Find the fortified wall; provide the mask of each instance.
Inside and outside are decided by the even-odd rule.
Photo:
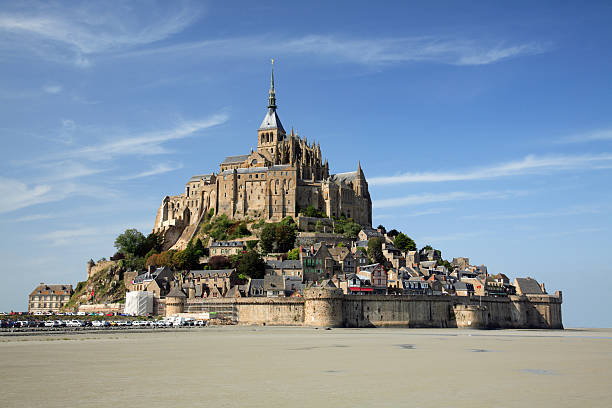
[[[167,298],[166,302],[174,305],[170,311],[180,313],[216,312],[240,324],[347,327],[474,328],[484,329],[491,328],[563,329],[561,312],[562,296],[561,292],[557,292],[553,295],[494,297],[473,298],[449,296],[435,296],[345,295],[338,289],[316,288],[307,288],[303,298],[226,298],[193,301],[182,298]]]

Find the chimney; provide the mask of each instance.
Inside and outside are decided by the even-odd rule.
[[[540,286],[543,293],[545,294],[547,293],[545,288],[545,284],[544,283],[540,283]]]
[[[154,265],[149,265],[148,268],[148,273],[153,273],[154,271],[154,267],[155,269]]]

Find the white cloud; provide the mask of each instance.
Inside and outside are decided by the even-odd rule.
[[[86,67],[91,64],[90,55],[153,43],[167,38],[181,31],[198,19],[202,13],[201,5],[181,2],[177,8],[177,2],[152,4],[148,4],[146,8],[131,7],[126,4],[110,6],[104,3],[89,2],[64,4],[60,3],[51,4],[34,2],[28,4],[28,8],[14,6],[10,12],[8,6],[0,15],[0,30],[6,34],[3,43],[5,47],[21,48],[26,47],[40,56],[60,62],[67,60],[66,55],[77,66]]]
[[[40,240],[50,241],[54,245],[62,245],[70,243],[74,243],[74,240],[99,235],[100,233],[99,228],[80,228],[57,230],[41,234],[36,237]]]
[[[161,174],[183,168],[183,164],[172,164],[162,163],[155,166],[151,169],[143,172],[132,175],[126,176],[119,178],[122,180],[129,180],[143,178]]]
[[[65,183],[34,183],[28,184],[18,180],[0,177],[0,206],[0,213],[5,213],[32,206],[45,203],[60,201],[72,196],[83,196],[92,197],[98,199],[101,197],[111,198],[116,197],[116,192],[103,187],[87,184]]]
[[[43,220],[47,219],[51,219],[58,218],[54,215],[50,214],[31,214],[33,215],[24,216],[17,218],[11,220],[11,221],[18,222],[26,222]]]
[[[469,232],[463,232],[453,233],[437,236],[433,236],[425,237],[419,240],[420,242],[429,243],[433,245],[441,241],[446,241],[467,240],[479,236],[485,235],[488,233],[481,231],[471,231]]]
[[[204,119],[184,122],[172,129],[139,134],[134,136],[121,138],[102,144],[83,147],[42,158],[44,160],[86,159],[94,161],[107,160],[112,159],[117,156],[128,155],[154,155],[167,153],[167,151],[162,145],[168,141],[186,138],[206,129],[225,123],[229,117],[227,114],[216,114]]]
[[[575,143],[581,143],[601,141],[612,141],[612,129],[607,129],[605,130],[601,130],[579,134],[577,134],[560,139],[557,143],[568,143],[566,144]]]
[[[605,168],[612,163],[612,153],[603,153],[598,155],[574,155],[542,156],[530,155],[520,160],[508,162],[497,165],[453,172],[437,172],[405,173],[392,176],[374,177],[369,180],[369,185],[389,185],[407,183],[424,183],[457,181],[480,180],[531,174],[545,174],[559,171],[593,169]]]
[[[53,84],[49,84],[44,86],[43,87],[43,91],[50,94],[58,94],[62,92],[63,88],[61,85]]]
[[[485,65],[515,57],[545,53],[549,47],[544,44],[535,42],[515,45],[506,45],[484,41],[478,41],[445,37],[370,38],[366,39],[352,38],[329,35],[306,35],[306,36],[282,39],[265,36],[240,37],[178,44],[169,46],[124,53],[122,56],[139,56],[163,53],[181,53],[189,55],[196,55],[200,58],[215,57],[273,56],[312,56],[319,57],[335,62],[344,62],[368,65],[378,65],[407,62],[431,62],[454,65]]]
[[[450,210],[450,208],[432,208],[420,211],[416,211],[408,213],[404,212],[397,214],[376,214],[373,218],[380,219],[396,219],[408,217],[418,217],[430,215],[437,215]]]
[[[471,215],[460,217],[466,219],[491,220],[512,220],[538,218],[548,218],[570,216],[589,214],[597,214],[601,212],[601,209],[595,206],[576,206],[576,207],[561,209],[554,209],[543,211],[526,212],[511,214],[492,214],[488,215],[484,214]]]
[[[427,193],[410,195],[402,197],[374,200],[372,204],[373,208],[383,208],[400,207],[414,205],[470,200],[493,199],[503,199],[528,194],[524,191],[489,191],[472,193],[460,191],[459,192],[437,193]]]
[[[0,177],[0,196],[3,198],[0,201],[0,214],[29,206],[57,200],[56,196],[52,193],[52,189],[50,185],[43,184],[30,186],[17,180]]]

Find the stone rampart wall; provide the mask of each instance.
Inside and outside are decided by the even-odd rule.
[[[184,312],[192,313],[207,312],[215,312],[240,324],[329,326],[338,327],[416,327],[507,328],[536,328],[562,329],[561,306],[561,296],[541,296],[479,297],[433,296],[343,295],[337,291],[317,288],[307,290],[304,298],[253,298],[190,300],[185,303]]]

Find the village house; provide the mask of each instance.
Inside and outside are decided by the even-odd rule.
[[[474,289],[473,284],[472,284],[468,282],[459,281],[454,283],[455,294],[458,296],[473,296],[474,294]]]
[[[192,282],[197,296],[199,286],[202,291],[202,297],[224,297],[228,290],[239,282],[238,276],[235,269],[224,269],[220,270],[197,270],[189,271],[186,276],[186,280]]]
[[[59,312],[63,306],[65,306],[74,292],[72,285],[64,284],[53,284],[49,285],[41,282],[28,296],[28,313]]]
[[[250,279],[247,285],[247,296],[252,297],[264,297],[266,296],[266,292],[264,290],[264,279]]]
[[[429,283],[424,280],[423,278],[419,277],[412,277],[407,280],[403,280],[403,293],[406,295],[426,295],[430,294]]]
[[[387,242],[383,242],[382,247],[382,251],[383,255],[392,267],[398,269],[402,267],[406,266],[406,258],[402,254],[402,252],[398,249],[391,243]]]
[[[303,278],[303,272],[302,261],[298,260],[267,260],[266,262],[265,271],[266,275],[270,275],[289,276],[299,278],[300,282]]]
[[[246,244],[242,241],[215,241],[210,244],[209,250],[210,256],[224,256],[228,257],[232,255],[236,255],[241,253],[246,250]]]
[[[357,275],[362,276],[368,278],[372,285],[375,294],[387,294],[387,273],[384,268],[381,264],[372,264],[358,268]]]
[[[340,281],[338,287],[343,290],[343,294],[361,295],[368,294],[372,294],[374,290],[369,280],[365,277],[361,277],[354,273],[345,276],[347,278]]]
[[[263,287],[267,297],[285,297],[285,277],[278,275],[266,275],[264,278],[264,283]]]
[[[165,266],[156,268],[152,266],[149,266],[148,270],[137,275],[130,282],[126,282],[126,291],[142,291],[153,292],[155,297],[160,298],[165,296],[170,289],[170,284],[174,277],[174,273],[170,268]]]
[[[341,273],[347,274],[355,272],[355,260],[349,249],[345,247],[335,247],[327,249],[335,263],[334,274]]]
[[[369,241],[369,239],[374,238],[379,238],[384,241],[384,237],[382,233],[377,230],[370,227],[365,227],[358,233],[358,237],[360,241]]]

